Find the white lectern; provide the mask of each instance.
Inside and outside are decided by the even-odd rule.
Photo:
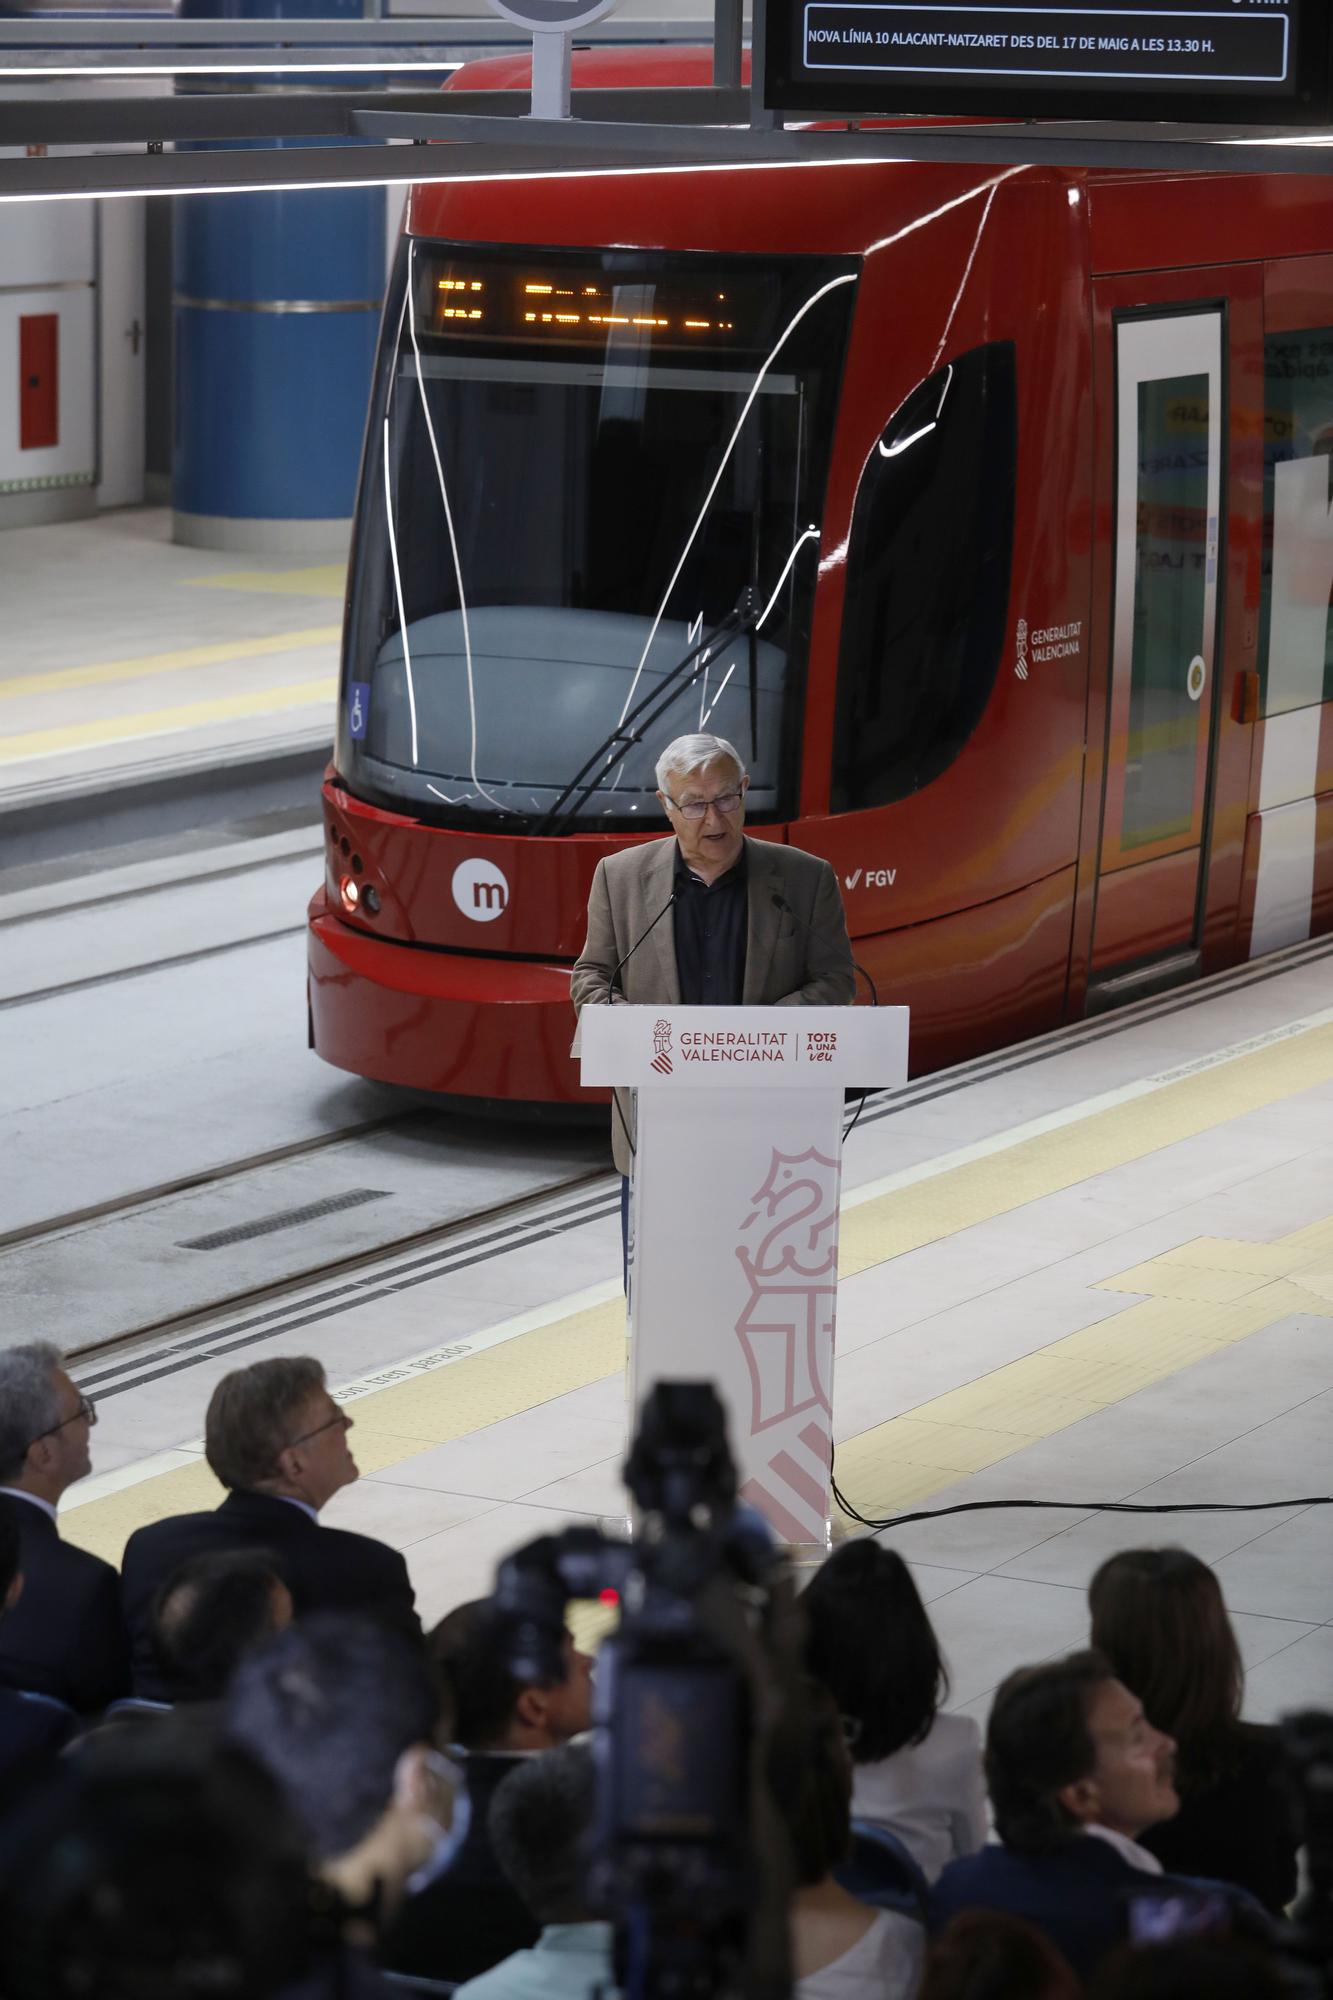
[[[907,1074],[908,1009],[587,1005],[580,1014],[582,1082],[636,1088],[638,1095],[631,1231],[629,1394],[631,1429],[645,1394],[659,1380],[711,1380],[726,1407],[742,1495],[763,1513],[781,1542],[823,1554],[829,1545],[833,1364],[836,1310],[841,1136],[845,1086],[897,1085]]]

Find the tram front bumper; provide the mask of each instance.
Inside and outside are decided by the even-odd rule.
[[[310,1018],[313,1048],[328,1063],[370,1079],[454,1096],[528,1103],[592,1103],[604,1094],[581,1089],[576,1062],[569,1056],[576,1023],[569,995],[570,967],[417,947],[380,939],[342,921],[321,888],[310,901],[307,932]]]

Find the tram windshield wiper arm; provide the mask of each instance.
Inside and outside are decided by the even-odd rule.
[[[638,744],[684,690],[693,684],[706,670],[718,649],[756,630],[764,614],[762,599],[752,585],[745,585],[733,610],[672,666],[664,676],[627,711],[616,728],[595,747],[533,832],[537,837],[551,833],[562,821],[580,812],[601,782],[609,765]]]

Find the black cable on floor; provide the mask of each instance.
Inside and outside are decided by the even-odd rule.
[[[918,1522],[958,1514],[1012,1508],[1138,1514],[1210,1513],[1275,1510],[1333,1504],[1333,1494],[1247,1502],[1192,1502],[1158,1503],[1119,1501],[1026,1499],[1020,1498],[991,1499],[956,1503],[943,1507],[919,1510],[881,1519],[866,1517],[845,1498],[831,1469],[831,1490],[836,1503],[849,1518],[877,1533]]]

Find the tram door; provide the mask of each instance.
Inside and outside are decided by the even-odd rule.
[[[1226,441],[1223,364],[1224,314],[1218,304],[1115,310],[1100,315],[1102,337],[1109,337],[1114,418],[1102,428],[1099,489],[1110,496],[1110,573],[1099,599],[1109,620],[1109,665],[1102,809],[1093,924],[1089,1011],[1190,978],[1197,972],[1216,689]]]

